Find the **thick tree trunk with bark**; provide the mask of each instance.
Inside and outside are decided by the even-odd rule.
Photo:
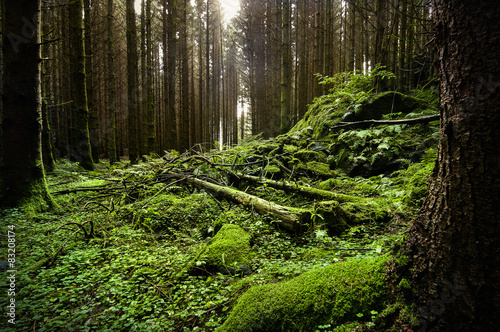
[[[280,132],[285,133],[290,129],[291,119],[291,100],[290,102],[291,94],[291,74],[292,66],[291,68],[290,29],[290,0],[284,0],[283,3],[282,39],[281,50],[281,119]]]
[[[128,115],[127,122],[129,158],[132,164],[138,160],[138,153],[137,130],[138,126],[137,121],[137,116],[139,107],[138,88],[138,63],[137,44],[136,21],[134,4],[135,0],[127,0],[126,5],[127,29],[127,81],[128,103]]]
[[[51,203],[48,193],[45,180],[41,152],[41,107],[40,84],[40,31],[38,22],[40,17],[40,1],[27,0],[5,1],[4,21],[2,41],[3,51],[3,74],[4,82],[2,94],[1,145],[2,154],[0,158],[0,206],[14,206],[33,195],[38,199]]]
[[[147,135],[147,153],[155,153],[155,134],[154,111],[153,77],[152,60],[152,23],[151,0],[146,0],[146,6],[145,13],[146,17],[145,21],[146,43],[146,101]]]
[[[421,315],[421,331],[498,331],[500,324],[500,226],[498,205],[500,201],[500,47],[500,12],[496,1],[481,1],[435,0],[434,7],[437,23],[437,42],[440,60],[441,138],[434,173],[429,184],[428,195],[407,241],[407,254],[410,261],[407,273],[412,281],[412,301],[417,304]]]
[[[72,101],[71,106],[73,126],[73,140],[71,143],[71,155],[78,160],[81,166],[88,170],[93,169],[93,162],[91,154],[91,149],[88,124],[89,116],[87,100],[85,64],[84,39],[83,28],[83,0],[75,0],[69,4],[69,21],[70,27],[69,31],[71,50],[71,95]]]
[[[99,132],[99,117],[97,105],[95,98],[93,79],[93,62],[92,39],[92,27],[91,6],[92,4],[90,0],[84,0],[84,35],[85,53],[86,57],[85,59],[86,77],[87,81],[86,82],[88,106],[89,114],[89,130],[92,158],[95,163],[99,163],[99,146],[101,138]]]
[[[107,17],[107,37],[108,79],[108,102],[107,117],[109,121],[108,128],[108,152],[110,165],[118,161],[117,146],[117,139],[116,135],[117,131],[116,106],[116,93],[114,67],[113,33],[113,0],[108,0],[107,4],[108,8]]]
[[[176,67],[177,43],[177,10],[177,0],[168,0],[168,18],[167,37],[168,41],[167,69],[168,103],[166,111],[167,115],[168,130],[167,131],[167,147],[170,149],[178,149],[177,130],[176,105],[176,90],[177,92],[176,83],[177,76]]]

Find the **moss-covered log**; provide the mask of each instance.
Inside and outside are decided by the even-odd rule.
[[[250,194],[234,189],[230,187],[226,187],[207,182],[196,178],[188,178],[187,181],[199,187],[207,190],[216,195],[222,196],[227,199],[241,204],[255,208],[259,213],[266,214],[271,214],[280,220],[283,227],[291,231],[299,231],[304,226],[310,222],[312,214],[310,210],[290,207],[285,207]]]
[[[359,198],[343,194],[336,193],[316,188],[303,186],[299,185],[295,183],[284,181],[276,181],[254,176],[239,173],[234,175],[241,179],[242,179],[258,183],[265,184],[271,187],[289,192],[294,192],[306,197],[317,198],[321,199],[334,200],[340,202],[350,202],[359,200]]]

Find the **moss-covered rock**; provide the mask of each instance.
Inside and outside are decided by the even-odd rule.
[[[319,151],[320,152],[303,149],[301,149],[294,154],[294,157],[298,158],[304,162],[314,161],[321,162],[325,162],[327,157],[326,153]]]
[[[304,164],[305,163],[300,163],[295,167],[299,170],[303,170],[321,177],[329,177],[334,175],[330,169],[329,165],[325,163],[315,161],[311,161]]]
[[[423,109],[427,108],[427,102],[414,97],[408,96],[398,92],[389,91],[378,94],[363,104],[354,111],[346,114],[343,119],[345,121],[358,121],[374,119],[381,119],[383,115],[390,113],[409,113],[418,109]]]
[[[334,326],[353,320],[359,312],[369,316],[370,310],[380,310],[387,298],[386,282],[384,268],[388,259],[387,255],[375,258],[359,260],[352,260],[309,271],[289,281],[252,287],[239,299],[225,323],[215,331],[221,332],[228,331],[232,332],[239,331],[315,331],[318,325],[330,324]]]
[[[331,178],[324,181],[321,181],[318,186],[319,186],[320,189],[325,190],[332,190],[332,189],[337,187],[339,183],[342,183],[342,180],[337,179],[333,178]]]
[[[351,216],[351,224],[362,224],[372,222],[389,222],[393,215],[389,207],[390,202],[382,198],[378,199],[364,199],[360,198],[359,202],[346,202],[341,205],[343,210]]]
[[[348,213],[341,208],[339,202],[335,201],[325,201],[317,204],[315,210],[315,214],[321,216],[321,220],[315,222],[320,223],[325,223],[330,235],[337,235],[341,233],[349,227],[349,223],[352,218],[349,213]]]
[[[263,142],[256,147],[256,151],[261,154],[267,155],[268,154],[272,151],[280,147],[279,146],[277,143],[269,141],[264,141],[266,142]]]
[[[195,273],[199,271],[218,272],[226,274],[237,274],[250,272],[251,261],[255,254],[252,250],[250,246],[251,235],[239,226],[231,224],[225,224],[203,250],[197,255],[189,269],[191,273]]]

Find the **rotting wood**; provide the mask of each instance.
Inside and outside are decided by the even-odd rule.
[[[310,210],[290,207],[285,207],[250,194],[228,187],[221,186],[192,177],[190,178],[186,178],[186,181],[211,192],[215,195],[220,195],[227,199],[253,208],[261,214],[271,214],[280,220],[283,227],[290,231],[298,232],[303,227],[311,221],[312,214]]]
[[[411,119],[391,120],[367,120],[352,122],[339,122],[339,124],[330,128],[330,130],[340,129],[349,127],[353,127],[369,125],[389,125],[408,124],[413,125],[411,124],[425,123],[441,119],[440,118],[440,114],[435,114],[437,115],[433,115],[416,118]]]
[[[338,201],[340,203],[346,202],[350,202],[360,199],[355,197],[315,188],[298,185],[298,184],[286,181],[279,181],[271,180],[260,177],[243,174],[239,173],[235,173],[234,176],[241,179],[247,180],[258,183],[265,184],[271,187],[289,192],[294,192],[307,197],[325,199]]]

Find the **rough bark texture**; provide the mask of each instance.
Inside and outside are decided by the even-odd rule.
[[[500,16],[496,1],[477,1],[435,0],[434,7],[437,23],[437,42],[439,51],[441,111],[440,145],[434,173],[429,183],[427,198],[410,234],[407,251],[410,262],[408,272],[412,281],[413,300],[417,305],[422,316],[420,331],[497,331],[500,326],[500,258],[498,205],[500,201],[500,116],[499,108],[500,66]]]
[[[113,0],[108,0],[107,3],[108,8],[107,19],[107,47],[108,69],[108,106],[107,113],[109,121],[108,140],[108,154],[110,165],[118,161],[117,146],[117,139],[116,135],[117,131],[116,106],[116,96],[114,59],[113,40]]]
[[[3,108],[2,112],[1,149],[3,153],[0,160],[1,167],[0,178],[0,206],[15,206],[34,193],[48,199],[48,194],[45,182],[41,152],[41,133],[42,127],[41,118],[40,73],[40,37],[38,21],[40,16],[40,2],[31,0],[5,1],[4,23],[3,58],[4,62],[3,77],[5,81],[2,97]]]
[[[151,0],[146,0],[146,7],[145,11],[146,19],[145,23],[146,37],[146,107],[147,129],[147,153],[155,153],[155,134],[154,111],[153,79],[152,58],[152,23]]]
[[[283,5],[282,39],[281,50],[281,85],[281,127],[280,129],[281,133],[285,133],[290,129],[291,117],[291,106],[290,102],[291,94],[291,74],[292,66],[291,68],[290,31],[290,0],[284,0]]]
[[[87,100],[85,64],[84,39],[83,28],[83,0],[75,0],[69,4],[69,14],[70,30],[69,28],[71,51],[71,88],[72,100],[71,107],[73,124],[72,133],[73,139],[71,143],[71,156],[77,160],[83,168],[89,170],[93,169],[93,162],[91,154],[91,149],[88,124],[89,116]]]
[[[137,135],[138,91],[138,66],[137,43],[136,22],[134,4],[135,4],[135,0],[127,0],[126,5],[127,27],[127,82],[128,104],[128,117],[127,121],[128,137],[129,158],[132,164],[138,160]]]

